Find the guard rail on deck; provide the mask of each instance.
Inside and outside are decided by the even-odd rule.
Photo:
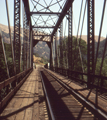
[[[107,86],[106,88],[107,84],[107,77],[106,77],[99,75],[90,75],[90,82],[89,84],[87,80],[88,74],[86,73],[78,72],[67,69],[58,68],[54,67],[51,67],[50,69],[55,72],[67,77],[68,78],[73,80],[79,83],[84,85],[84,84],[88,86],[85,88],[89,89],[90,92],[89,93],[88,98],[93,90],[94,94],[95,92],[95,100],[94,104],[93,102],[91,103],[95,105],[96,108],[100,109],[99,105],[98,104],[99,101],[98,98],[99,95],[104,95],[105,99],[106,98],[107,90]],[[106,111],[101,110],[105,113]]]
[[[106,89],[107,81],[107,77],[100,75],[90,75],[90,80],[91,78],[90,83],[87,81],[88,74],[86,73],[84,73],[80,72],[67,69],[64,69],[55,67],[51,67],[51,70],[55,72],[68,77],[69,78],[74,80],[78,82],[87,84],[88,87],[90,85],[91,88],[96,88],[100,90],[102,92],[107,92],[107,87]]]
[[[0,83],[0,91],[7,86],[11,84],[11,87],[7,95],[1,100],[0,101],[0,112],[2,109],[7,103],[16,92],[26,79],[32,71],[32,68],[30,68],[26,70],[8,79]],[[12,85],[13,84],[15,85]]]

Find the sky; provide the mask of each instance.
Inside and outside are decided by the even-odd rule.
[[[95,35],[99,35],[99,31],[101,19],[102,12],[104,0],[95,0]],[[77,33],[78,23],[80,10],[81,2],[82,0],[74,0],[73,7],[73,35],[76,35]],[[0,24],[8,25],[7,19],[6,8],[5,4],[5,0],[0,0]],[[10,25],[13,26],[14,24],[14,16],[13,18],[14,14],[14,10],[13,12],[14,6],[14,0],[8,0],[9,11],[10,19]],[[107,21],[106,23],[107,19],[107,4],[106,2],[105,14],[103,24],[101,36],[106,37],[107,31]],[[82,35],[87,35],[87,12],[86,10],[85,20],[83,28],[83,32]],[[66,31],[65,33],[67,36],[67,29],[68,31],[67,27],[68,27],[66,24],[66,20],[64,20],[63,25],[64,27],[62,28]],[[83,5],[82,14],[80,26],[80,30],[81,29],[81,25],[83,17],[83,14],[85,2],[87,0],[83,0]],[[23,20],[23,15],[22,13],[21,15],[21,20],[22,22]],[[21,21],[21,27],[23,27],[23,25]],[[79,29],[79,33],[80,35],[80,31]],[[50,3],[50,0],[46,0],[49,1]],[[57,9],[55,8],[54,8],[52,9]],[[21,14],[22,12],[22,11],[21,9]],[[21,8],[22,9],[22,5]]]

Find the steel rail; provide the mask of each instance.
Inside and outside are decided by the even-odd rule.
[[[63,86],[68,90],[74,94],[78,99],[84,103],[85,103],[85,105],[89,106],[87,107],[94,111],[94,114],[95,112],[97,116],[103,118],[101,119],[106,120],[107,118],[107,114],[106,114],[100,110],[100,109],[95,106],[90,102],[88,101],[82,96],[78,93],[76,92],[70,87],[58,78],[57,77],[45,69],[43,68],[46,72],[48,72],[49,76],[50,75],[55,79]]]
[[[47,102],[49,109],[49,110],[51,117],[52,120],[55,120],[55,118],[51,105],[47,92],[43,78],[41,73],[40,71],[42,83],[45,94]]]

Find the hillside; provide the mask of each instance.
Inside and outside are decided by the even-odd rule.
[[[42,57],[46,59],[49,59],[50,52],[49,54],[50,51],[48,45],[44,42],[38,42],[38,43],[33,49],[34,54],[38,54],[41,58]],[[10,43],[9,34],[8,26],[0,24],[0,29],[2,30],[2,34],[4,42],[8,44]],[[105,42],[105,38],[103,37],[100,38],[101,40],[99,52],[99,57],[101,57],[103,50]],[[82,39],[86,41],[87,43],[87,35],[82,35]],[[98,36],[95,36],[95,48],[97,46]],[[13,27],[11,27],[11,32],[12,38],[13,40]],[[22,31],[21,34],[21,40],[23,38],[22,33]],[[21,27],[21,31],[23,30]]]
[[[41,57],[46,58],[44,59],[49,59],[49,55],[50,51],[48,45],[44,42],[40,42],[42,41],[38,42],[38,44],[33,48],[33,52],[36,53]]]
[[[44,42],[40,42],[33,48],[33,52],[39,54],[39,56],[45,58],[45,59],[49,59],[49,49],[46,43]],[[10,44],[9,33],[8,26],[0,24],[0,28],[2,31],[2,36],[5,43]],[[12,41],[13,39],[13,27],[11,27],[11,31]],[[21,33],[21,40],[23,36],[22,37],[22,31]],[[21,31],[23,30],[21,27]]]
[[[87,42],[87,35],[82,35],[81,38]],[[95,42],[98,42],[98,36],[95,35]],[[100,41],[102,41],[106,38],[102,37],[101,36]],[[80,37],[79,35],[78,38]],[[76,37],[76,36],[75,35],[75,37]]]
[[[37,64],[44,65],[48,63],[47,59],[41,58],[43,57],[38,57],[34,55],[33,56],[33,61],[37,66]]]

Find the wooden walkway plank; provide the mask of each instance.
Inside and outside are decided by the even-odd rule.
[[[20,108],[24,95],[25,91],[24,93],[25,90],[26,92],[28,85],[27,86],[25,81],[25,84],[23,84],[19,91],[16,93],[15,97],[13,97],[11,101],[9,103],[6,108],[2,113],[1,116],[5,116],[6,117],[7,115],[8,119],[12,120],[15,119],[16,115],[16,111]],[[21,90],[22,88],[23,90],[24,91]],[[21,98],[20,99],[20,97],[21,97]]]
[[[33,70],[33,71],[24,83],[17,92],[16,94],[9,103],[0,116],[0,120],[33,120],[33,118],[37,118],[35,119],[39,120],[39,105],[38,90],[38,77],[37,77],[38,75],[37,70]]]
[[[24,97],[20,107],[22,110],[21,112],[17,113],[16,118],[15,120],[19,120],[22,119],[23,120],[25,115],[25,109],[27,108],[27,104],[29,97],[29,93],[27,92],[30,92],[31,88],[29,84],[30,80],[30,78],[29,76],[28,88],[25,92],[24,90]]]
[[[24,120],[31,120],[32,118],[33,111],[34,97],[34,90],[36,86],[35,87],[34,81],[37,82],[35,81],[37,80],[33,80],[33,77],[30,83],[31,84],[30,88],[31,86],[31,91],[28,92],[30,92],[29,97],[27,104],[27,105],[30,107],[25,110],[25,115]]]
[[[38,90],[38,73],[36,71],[35,84],[35,90],[34,88],[35,92],[34,97],[34,101],[35,105],[34,103],[33,107],[32,120],[37,120],[35,119],[39,120],[39,98],[38,93],[39,95]]]

